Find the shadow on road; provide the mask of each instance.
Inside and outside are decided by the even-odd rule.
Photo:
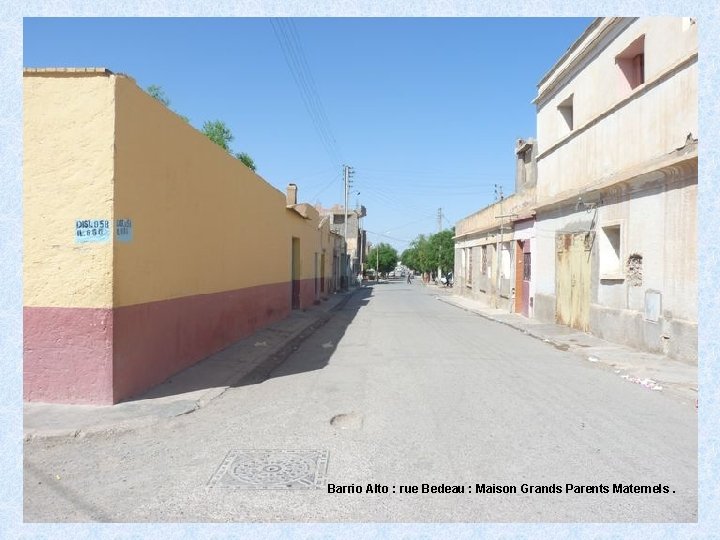
[[[328,340],[331,345],[325,348],[319,347],[317,354],[292,365],[296,373],[321,369],[326,366],[336,347],[359,310],[368,303],[373,293],[373,283],[359,288],[328,311],[318,310],[305,313],[297,312],[286,319],[237,342],[169,378],[162,383],[141,394],[127,399],[113,407],[120,415],[125,408],[157,407],[157,403],[150,406],[151,400],[178,396],[178,399],[163,404],[167,414],[172,416],[176,408],[181,411],[188,406],[188,400],[198,400],[198,395],[184,398],[183,394],[218,388],[235,387],[257,384],[273,376],[273,371],[283,364],[302,344],[320,328],[331,329]],[[293,323],[288,321],[294,316],[302,318],[309,317],[316,319],[299,334],[294,336]],[[279,343],[281,347],[268,354],[265,345]]]
[[[368,304],[373,295],[375,283],[361,287],[353,294],[347,297],[347,301],[340,304],[296,337],[289,341],[278,351],[269,357],[244,377],[231,387],[238,387],[259,383],[274,377],[282,377],[322,369],[327,366],[339,343],[360,309]],[[310,354],[292,357],[295,352],[301,347],[303,343],[322,328],[324,343],[319,346]]]

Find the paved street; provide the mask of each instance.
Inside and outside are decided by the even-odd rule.
[[[437,300],[439,290],[416,283],[394,282],[363,288],[261,384],[238,384],[200,410],[126,433],[98,433],[79,438],[29,440],[25,447],[24,516],[26,521],[151,521],[516,522],[660,522],[697,520],[697,414],[693,405],[628,382],[611,373],[520,332]],[[231,450],[327,451],[326,484],[362,486],[364,493],[328,493],[328,489],[254,490],[209,483]],[[465,493],[400,493],[400,486],[417,486],[420,491],[423,484],[462,486]],[[613,485],[667,486],[669,493],[613,493]],[[610,493],[567,493],[567,486],[608,486]],[[477,493],[480,484],[516,487],[517,493]],[[522,493],[521,485],[562,487],[562,493]],[[388,493],[365,493],[368,484],[388,486]]]

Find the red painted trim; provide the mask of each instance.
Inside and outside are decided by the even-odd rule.
[[[289,315],[291,303],[291,283],[287,282],[219,293],[192,296],[111,309],[71,308],[25,308],[24,363],[25,400],[70,403],[111,404],[139,394],[180,371],[256,331]],[[315,301],[315,279],[301,281],[301,308],[311,307]]]
[[[315,287],[315,279],[306,279],[300,281],[300,308],[305,309],[311,307],[320,296],[319,289],[320,285],[319,278],[317,282],[318,291],[316,296]]]
[[[67,403],[113,404],[112,373],[113,330],[113,314],[110,308],[23,307],[24,399],[28,401]]]
[[[116,308],[114,316],[114,367],[113,372],[115,401],[136,395],[163,381],[172,375],[264,327],[289,315],[291,302],[291,283],[287,282],[219,293],[192,296],[125,307]]]

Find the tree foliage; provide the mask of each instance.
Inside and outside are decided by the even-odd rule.
[[[161,103],[167,107],[171,104],[169,99],[162,88],[158,85],[153,85],[148,86],[146,90],[149,95],[154,98],[161,102]]]
[[[247,153],[242,152],[240,153],[236,153],[234,156],[250,169],[253,171],[256,171],[256,167],[254,161]]]
[[[203,125],[202,132],[211,140],[226,151],[232,154],[247,167],[254,172],[256,171],[256,165],[250,155],[244,152],[233,153],[229,144],[235,139],[229,127],[221,120],[214,121],[206,121]],[[153,84],[146,88],[147,93],[152,97],[156,99],[164,105],[169,108],[170,100],[165,93],[161,86]],[[184,120],[189,123],[189,119],[187,117],[177,114]]]
[[[234,138],[234,136],[228,126],[220,120],[213,121],[206,121],[203,125],[202,132],[211,140],[226,151],[231,153],[230,144]]]
[[[368,265],[371,267],[377,267],[380,273],[385,273],[392,271],[396,266],[399,259],[397,251],[391,246],[385,243],[379,243],[371,249],[368,259]]]
[[[454,268],[454,227],[429,236],[419,235],[402,254],[401,259],[403,264],[414,270],[422,272],[431,272],[436,271],[440,266],[442,274],[446,274]]]
[[[170,100],[165,93],[161,86],[155,84],[147,86],[146,90],[149,95],[159,101],[165,106],[169,108]],[[176,112],[180,118],[189,123],[189,119],[183,115]]]
[[[232,154],[230,143],[235,139],[230,129],[225,123],[220,120],[214,121],[206,121],[203,126],[203,133],[211,140],[226,151]],[[256,165],[250,155],[244,152],[239,152],[232,155],[254,172],[256,171]]]

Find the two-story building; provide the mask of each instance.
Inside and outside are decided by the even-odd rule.
[[[357,208],[347,208],[347,213],[345,207],[341,205],[335,205],[329,208],[316,207],[321,216],[328,217],[331,231],[344,237],[347,233],[347,266],[346,271],[349,276],[356,276],[363,270],[363,266],[366,261],[367,255],[366,233],[362,228],[362,218],[366,216],[366,209],[364,205]],[[345,225],[345,220],[347,214],[347,227]]]
[[[697,26],[692,18],[652,17],[648,18],[597,18],[540,81],[536,98],[538,151],[537,157],[536,230],[537,239],[535,313],[540,320],[555,321],[615,341],[685,359],[697,359],[697,268],[696,213],[698,146],[697,65],[698,55]]]
[[[697,181],[698,177],[697,26],[693,18],[653,17],[645,18],[597,18],[540,81],[535,102],[537,109],[537,141],[516,142],[516,193],[456,223],[456,293],[541,320],[567,325],[612,341],[690,361],[697,361]]]

